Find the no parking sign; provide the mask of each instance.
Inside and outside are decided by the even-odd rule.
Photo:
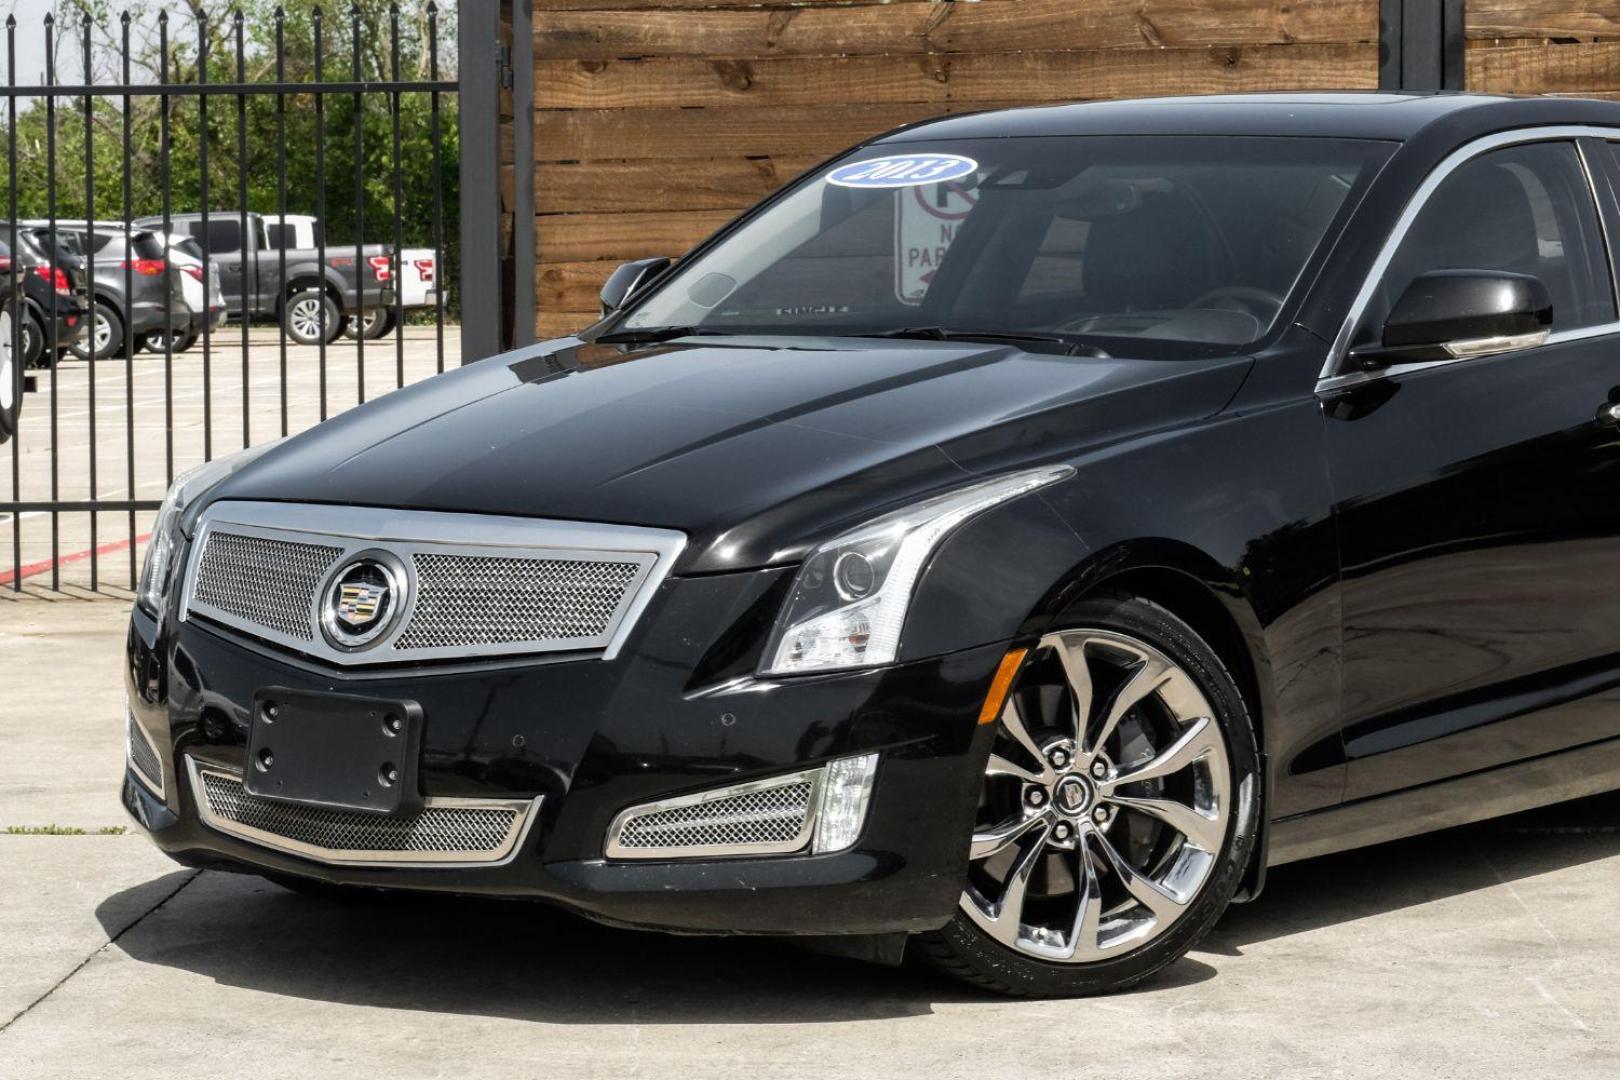
[[[973,210],[978,194],[963,181],[945,181],[896,191],[895,238],[894,260],[896,297],[903,303],[915,305],[921,302],[962,220]]]

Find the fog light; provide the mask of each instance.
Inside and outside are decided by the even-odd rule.
[[[821,807],[814,838],[813,851],[818,854],[845,850],[856,842],[863,826],[872,790],[878,758],[876,753],[832,761],[826,766]]]

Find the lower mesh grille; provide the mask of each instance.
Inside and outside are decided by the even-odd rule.
[[[132,764],[148,785],[161,794],[163,789],[160,759],[144,731],[137,723],[131,712],[127,716],[128,730],[127,734],[129,757]]]
[[[809,830],[817,787],[813,777],[802,774],[776,782],[701,800],[680,800],[634,808],[621,815],[613,832],[613,853],[623,856],[703,853],[722,854],[752,854],[796,850],[804,845]]]
[[[219,830],[268,846],[324,861],[381,863],[398,862],[488,863],[501,860],[515,848],[530,815],[531,803],[495,800],[430,800],[421,811],[399,817],[275,801],[248,793],[237,776],[192,763],[193,784],[208,823]]]

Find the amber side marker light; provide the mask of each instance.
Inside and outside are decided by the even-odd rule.
[[[993,724],[1000,716],[1004,703],[1019,669],[1027,653],[1026,649],[1012,649],[1004,656],[998,667],[978,718],[978,725]]]

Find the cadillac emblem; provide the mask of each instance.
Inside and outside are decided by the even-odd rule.
[[[370,555],[363,555],[348,561],[328,582],[321,613],[321,624],[325,637],[335,647],[346,650],[363,648],[378,641],[394,626],[404,605],[406,580],[403,570],[393,559]]]

